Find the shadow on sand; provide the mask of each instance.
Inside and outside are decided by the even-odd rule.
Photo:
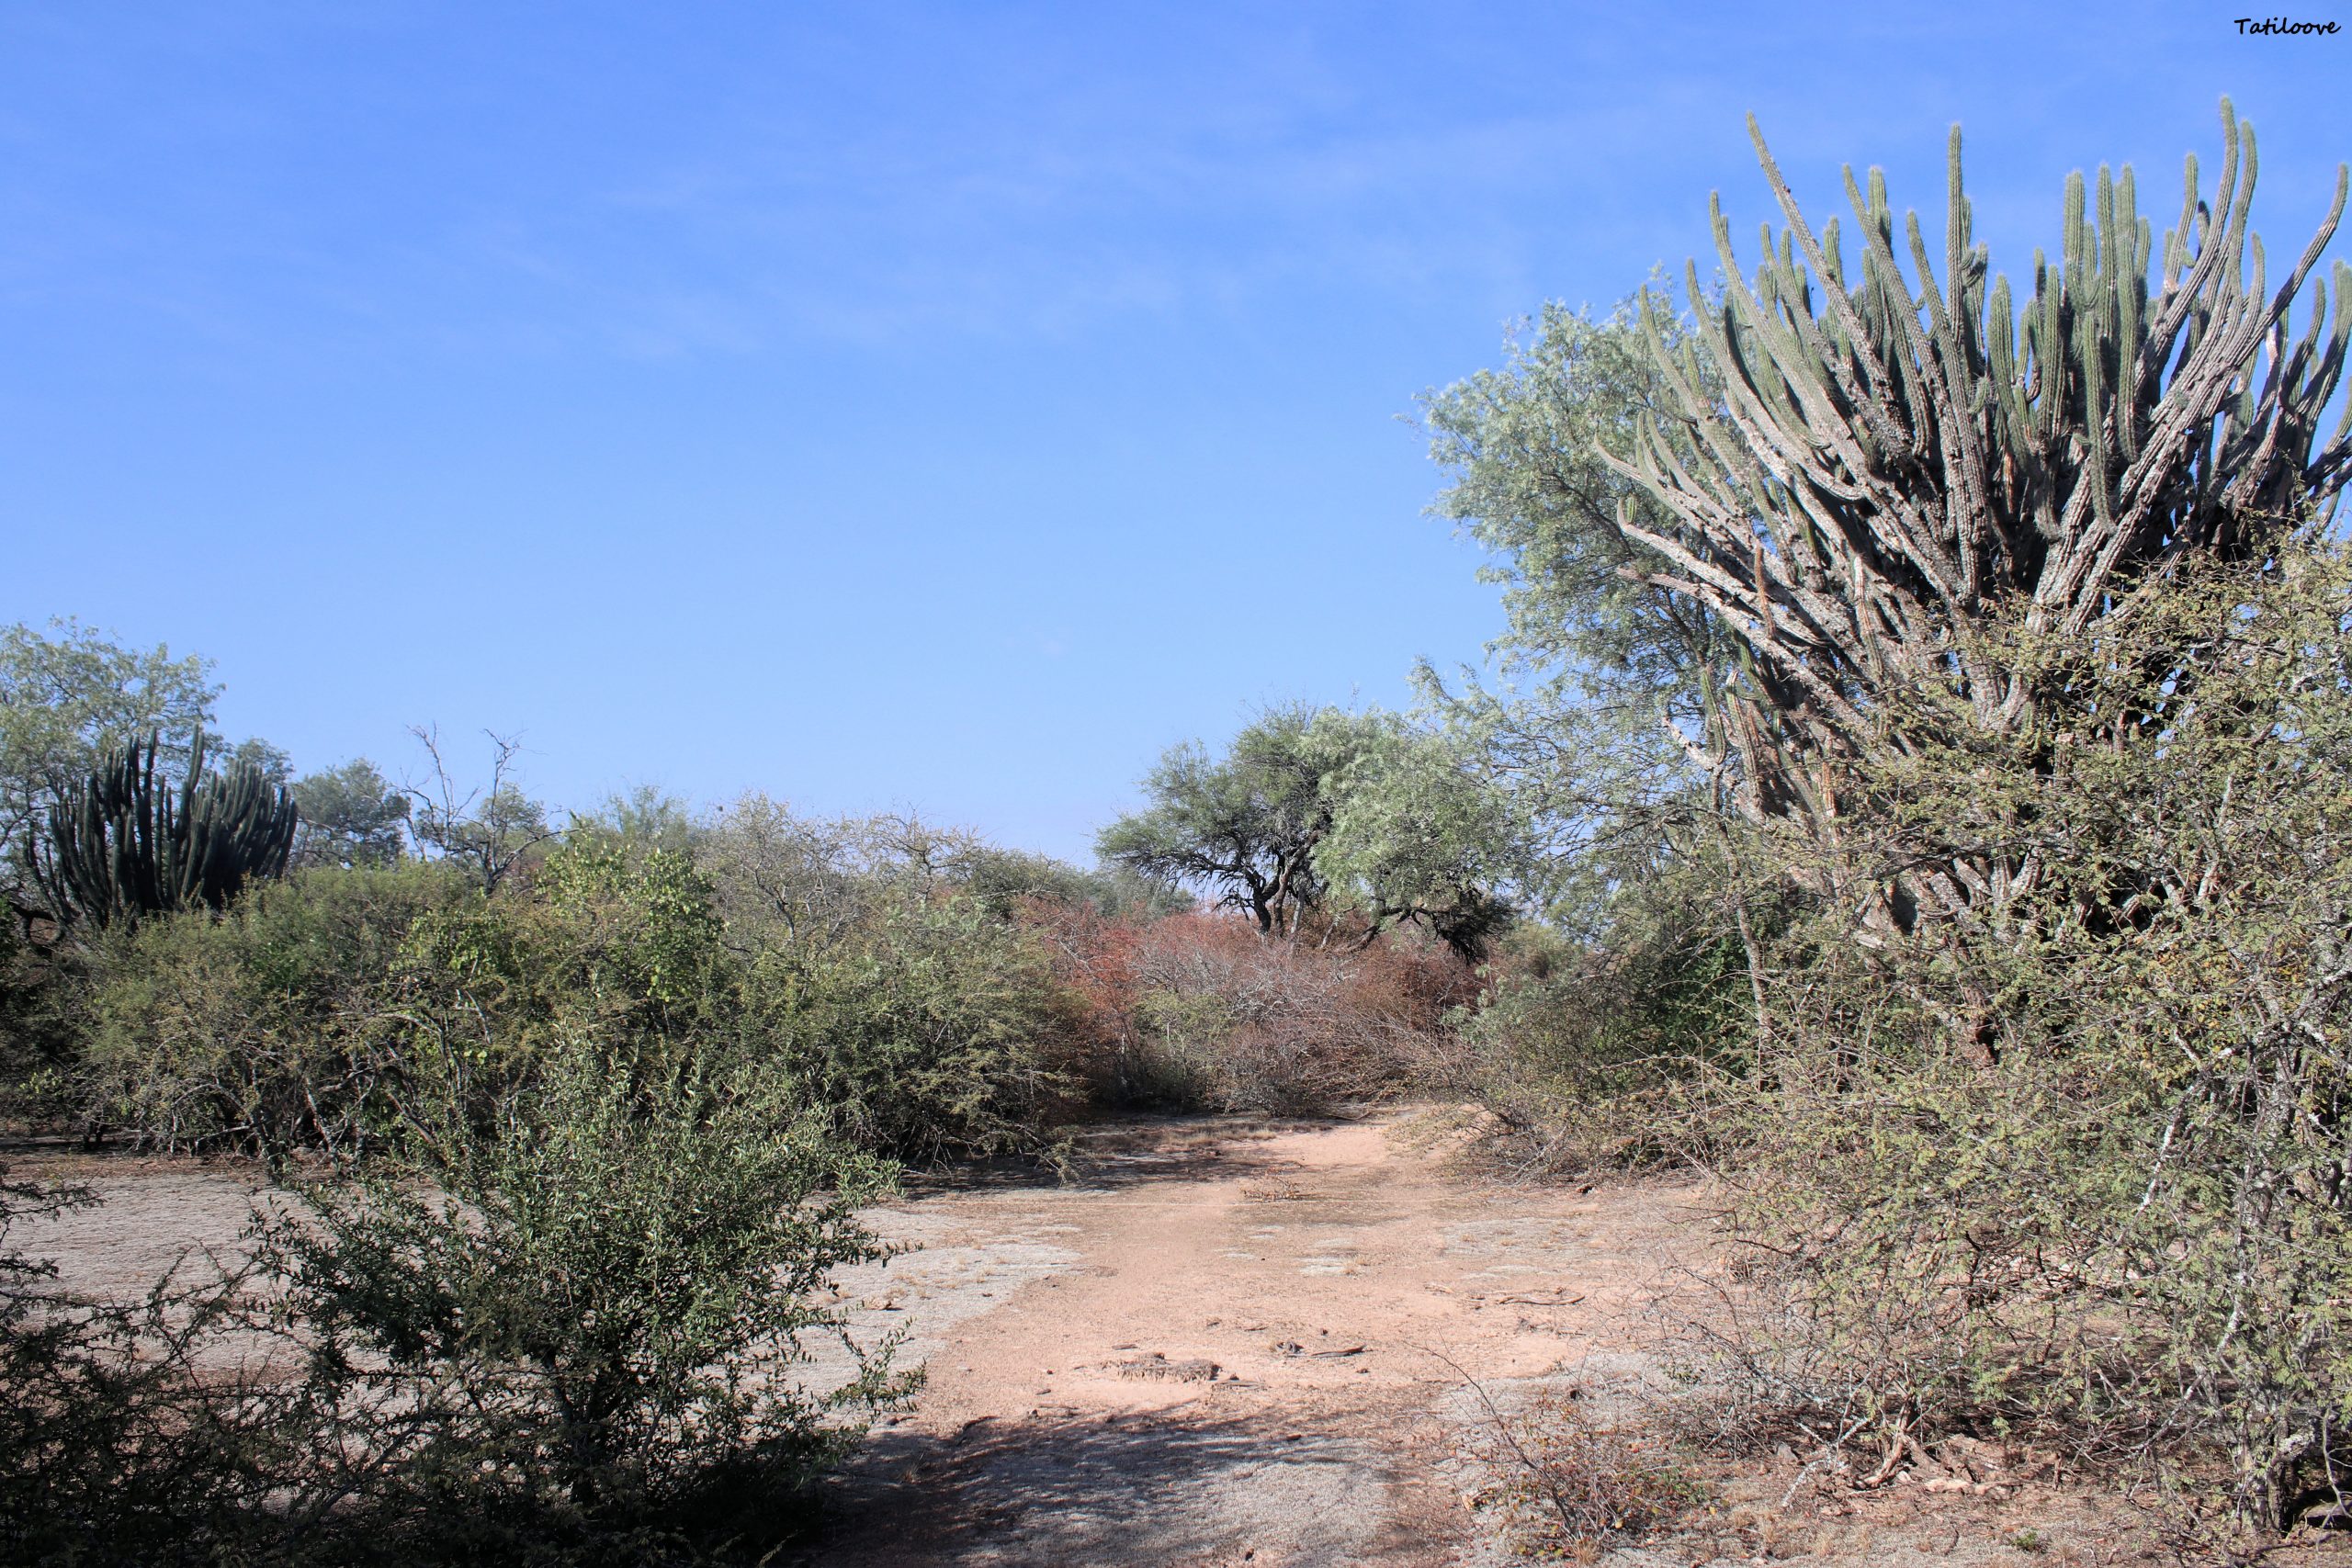
[[[1062,1164],[1023,1156],[971,1161],[907,1172],[901,1180],[909,1198],[920,1198],[961,1191],[1037,1189],[1117,1190],[1157,1182],[1197,1183],[1206,1180],[1273,1177],[1296,1169],[1296,1162],[1268,1151],[1264,1145],[1279,1137],[1327,1129],[1351,1118],[1271,1118],[1255,1114],[1124,1116],[1114,1125],[1071,1128]]]
[[[1292,1556],[1337,1562],[1380,1513],[1380,1478],[1362,1446],[1348,1439],[1234,1420],[1187,1418],[1176,1413],[1077,1416],[1049,1410],[1022,1421],[979,1420],[949,1436],[881,1431],[834,1488],[830,1527],[800,1562],[881,1568],[941,1563],[1171,1563]]]

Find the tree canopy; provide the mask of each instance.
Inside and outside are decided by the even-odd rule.
[[[372,762],[363,758],[298,778],[290,787],[300,818],[293,856],[295,865],[386,866],[401,859],[411,805],[408,795],[390,784]]]
[[[1271,710],[1236,735],[1222,757],[1192,743],[1172,748],[1144,784],[1151,804],[1104,830],[1097,845],[1103,861],[1148,878],[1202,887],[1221,906],[1241,910],[1267,935],[1295,935],[1307,923],[1350,917],[1366,938],[1392,925],[1417,922],[1472,958],[1510,918],[1499,891],[1516,840],[1506,802],[1446,738],[1389,713],[1292,706]]]

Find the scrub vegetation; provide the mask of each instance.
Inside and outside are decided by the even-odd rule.
[[[856,1216],[907,1168],[1058,1156],[1070,1128],[1114,1110],[1328,1112],[1398,1093],[1476,1103],[1490,1156],[1536,1179],[1686,1167],[1713,1181],[1738,1266],[1685,1369],[1707,1388],[1716,1449],[1792,1448],[1849,1487],[1880,1488],[1953,1442],[2030,1444],[2074,1473],[2151,1489],[2206,1549],[2244,1551],[2301,1524],[2351,1517],[2352,1086],[2352,564],[2335,511],[2352,460],[2341,389],[2352,272],[2316,275],[2345,196],[2276,276],[2249,225],[2256,142],[2226,108],[2218,183],[2189,161],[2178,215],[2159,233],[2128,170],[2067,185],[2057,246],[2014,287],[1973,239],[1955,130],[1940,248],[1871,175],[1847,182],[1851,227],[1810,221],[1757,138],[1782,222],[1748,264],[1716,214],[1717,282],[1532,320],[1504,364],[1425,399],[1445,517],[1488,549],[1509,626],[1486,672],[1422,671],[1415,713],[1284,707],[1163,756],[1086,869],[903,817],[819,820],[760,794],[707,811],[646,791],[559,821],[496,736],[477,784],[429,728],[402,784],[365,760],[303,776],[266,743],[220,744],[207,666],[64,624],[0,635],[0,801],[13,919],[0,924],[0,1094],[24,1132],[253,1161],[277,1182],[243,1265],[164,1280],[144,1303],[74,1299],[20,1251],[0,1251],[0,1550],[33,1562],[755,1560],[775,1549],[870,1414],[917,1396],[886,1343],[852,1343],[829,1280],[885,1251]],[[1661,1519],[1699,1493],[1678,1461],[1567,1408],[1511,1417],[1515,1509],[1580,1551]],[[0,1188],[8,1222],[84,1200],[54,1183]]]

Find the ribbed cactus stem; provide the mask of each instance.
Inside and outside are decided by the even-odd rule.
[[[175,792],[157,779],[159,737],[107,750],[77,793],[51,810],[50,890],[61,915],[102,926],[132,923],[146,915],[198,908],[223,910],[248,883],[283,875],[298,823],[296,807],[285,788],[272,784],[250,761],[239,760],[220,774],[206,773],[204,738],[194,739],[187,771]]]
[[[1736,257],[1720,202],[1709,207],[1721,292],[1686,267],[1686,287],[1706,368],[1667,354],[1665,333],[1649,330],[1678,417],[1642,422],[1629,453],[1603,455],[1673,515],[1673,527],[1619,526],[1651,563],[1629,571],[1707,610],[1735,639],[1742,679],[1722,699],[1762,704],[1742,732],[1772,739],[1731,775],[1749,816],[1804,815],[1799,781],[1816,761],[1905,743],[1872,720],[1885,680],[1936,680],[1973,703],[1986,725],[2033,723],[2037,702],[1997,670],[1973,668],[1953,630],[2000,601],[2022,604],[2035,629],[2074,637],[2182,551],[2258,554],[2280,530],[2326,509],[2352,478],[2352,407],[2320,438],[2352,348],[2351,270],[2337,263],[2335,310],[2313,270],[2346,207],[2347,175],[2340,169],[2334,202],[2274,293],[2248,220],[2257,164],[2254,130],[2224,102],[2222,176],[2208,203],[2189,158],[2179,220],[2157,243],[2129,168],[2066,180],[2057,254],[2035,254],[2029,297],[2018,299],[1974,239],[1957,129],[1950,139],[1942,277],[1916,216],[1897,226],[1883,174],[1844,175],[1859,257],[1843,257],[1837,223],[1809,226],[1753,119],[1750,132],[1783,223],[1763,233],[1752,273]],[[2295,337],[2287,311],[2308,283],[2314,301],[2309,330]]]

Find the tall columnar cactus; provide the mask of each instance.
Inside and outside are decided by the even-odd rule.
[[[1934,680],[1962,698],[1974,723],[1996,733],[2048,719],[2067,700],[2006,668],[1981,667],[1962,628],[1997,602],[2026,604],[2034,630],[2082,640],[2141,583],[2188,551],[2259,558],[2267,542],[2331,504],[2352,473],[2352,411],[2321,441],[2320,422],[2346,365],[2352,271],[2337,262],[2334,316],[2316,280],[2308,330],[2295,337],[2289,311],[2344,212],[2346,177],[2340,167],[2333,207],[2281,285],[2267,294],[2263,248],[2246,226],[2256,172],[2255,134],[2223,101],[2225,159],[2213,203],[2200,199],[2196,158],[2188,158],[2181,215],[2157,252],[2130,170],[2067,182],[2060,258],[2034,257],[2031,297],[2021,310],[1972,234],[1954,127],[1941,285],[1915,213],[1901,227],[1918,293],[1905,277],[1883,175],[1845,182],[1860,231],[1858,265],[1842,251],[1836,222],[1810,228],[1751,118],[1749,130],[1787,227],[1763,230],[1761,264],[1744,278],[1719,204],[1712,217],[1725,284],[1715,300],[1686,272],[1702,348],[1669,352],[1652,318],[1652,344],[1681,406],[1679,420],[1646,423],[1618,468],[1665,505],[1674,521],[1661,528],[1621,513],[1620,530],[1645,557],[1628,574],[1702,604],[1731,635],[1739,658],[1712,678],[1711,732],[1701,753],[1750,818],[1827,823],[1839,760],[1907,746],[1903,731],[1878,722],[1891,683]]]
[[[80,792],[51,809],[51,892],[62,913],[104,925],[133,921],[148,914],[202,907],[221,910],[249,881],[279,876],[285,869],[299,818],[287,790],[270,783],[254,763],[240,759],[220,774],[205,773],[203,737],[198,735],[186,776],[176,789],[156,777],[157,739],[106,751]]]

